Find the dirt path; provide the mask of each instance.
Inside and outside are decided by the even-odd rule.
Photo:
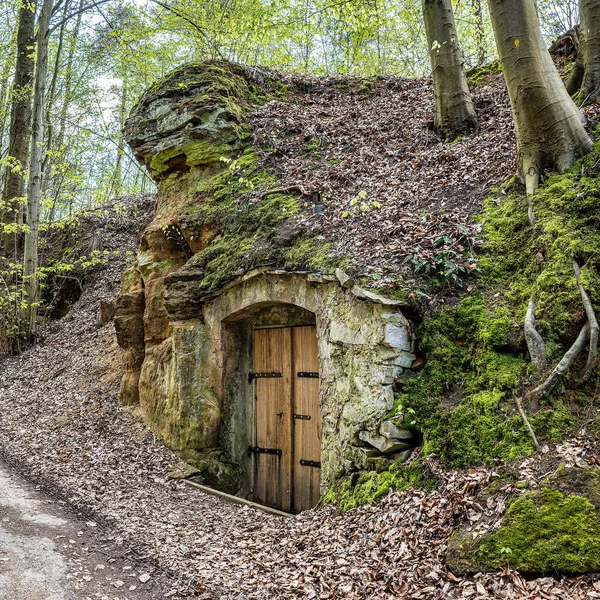
[[[117,548],[111,548],[94,522],[81,521],[58,502],[44,496],[42,492],[12,473],[4,464],[0,463],[0,598],[8,600],[67,600],[76,599],[145,600],[165,597],[165,593],[151,568],[122,558]]]

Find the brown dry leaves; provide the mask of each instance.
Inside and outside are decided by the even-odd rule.
[[[516,151],[510,106],[502,77],[495,77],[484,87],[474,91],[474,100],[478,111],[479,125],[475,133],[453,144],[443,143],[428,127],[432,119],[433,97],[430,80],[380,78],[368,95],[360,93],[360,79],[325,79],[301,80],[308,91],[286,102],[273,101],[253,113],[251,119],[257,144],[262,148],[265,163],[280,175],[284,186],[299,184],[311,192],[320,192],[325,199],[323,213],[306,217],[306,223],[322,231],[333,242],[336,254],[351,256],[354,271],[377,278],[376,286],[393,287],[398,277],[408,275],[407,260],[433,263],[440,253],[456,252],[455,260],[469,271],[469,254],[480,230],[470,217],[481,212],[483,200],[491,190],[514,172]],[[363,192],[366,210],[359,209],[362,202],[352,203]],[[293,76],[281,76],[295,82]],[[448,241],[439,241],[445,235]]]

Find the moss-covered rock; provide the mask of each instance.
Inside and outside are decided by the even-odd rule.
[[[247,68],[224,61],[209,61],[202,63],[186,64],[155,83],[145,92],[131,112],[124,126],[125,138],[137,157],[148,169],[153,177],[160,181],[173,173],[185,172],[194,167],[216,163],[223,157],[235,155],[242,147],[249,133],[243,122],[243,117],[248,109],[264,101],[267,92],[251,79]]]
[[[567,467],[561,466],[555,475],[547,479],[539,489],[528,491],[513,499],[499,528],[491,533],[478,537],[469,526],[463,526],[455,530],[450,538],[446,562],[453,573],[462,574],[497,570],[507,565],[526,574],[548,574],[553,573],[576,574],[600,571],[600,522],[598,518],[600,493],[600,470],[596,467]]]

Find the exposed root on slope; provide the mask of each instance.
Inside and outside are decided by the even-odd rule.
[[[584,346],[590,331],[590,326],[587,321],[582,328],[576,340],[554,368],[546,380],[534,389],[529,395],[532,397],[544,397],[550,394],[558,382],[567,371],[574,361]]]
[[[534,300],[530,300],[528,306],[524,322],[524,329],[525,339],[532,362],[538,371],[540,369],[545,365],[546,359],[546,350],[544,340],[535,327],[535,315],[536,305]]]
[[[533,441],[536,448],[538,450],[540,449],[540,445],[538,441],[534,431],[524,410],[522,407],[522,399],[513,394],[515,399],[516,406],[524,422],[528,429]]]
[[[587,361],[580,378],[581,385],[590,379],[597,360],[598,353],[597,349],[598,345],[599,328],[597,319],[590,299],[581,282],[580,266],[574,259],[573,266],[578,286],[589,324],[589,349]]]

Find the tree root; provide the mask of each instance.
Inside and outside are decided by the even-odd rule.
[[[573,266],[578,286],[589,324],[589,349],[587,361],[580,378],[580,383],[584,383],[589,380],[593,372],[598,356],[598,347],[599,327],[597,319],[590,299],[581,282],[580,271],[580,267],[577,261],[573,261]]]
[[[281,187],[268,190],[262,193],[262,198],[272,194],[279,193],[286,193],[292,191],[299,191],[303,195],[309,195],[308,193],[302,185],[292,185],[285,187]]]
[[[567,371],[582,350],[589,336],[589,349],[587,362],[582,372],[579,383],[585,383],[592,375],[598,356],[598,340],[600,331],[597,318],[590,299],[582,284],[579,264],[574,259],[573,266],[577,283],[588,320],[584,325],[575,341],[543,382],[527,394],[527,398],[545,397],[549,395],[562,377]],[[546,358],[544,340],[535,328],[535,301],[531,300],[528,305],[524,323],[525,338],[532,362],[538,370],[544,365]],[[522,400],[513,393],[517,408],[527,427],[535,445],[539,451],[540,446],[532,427],[522,406]],[[532,218],[531,203],[531,196],[529,196],[530,216],[530,223]]]
[[[535,327],[535,301],[531,300],[528,305],[524,323],[524,333],[531,360],[537,370],[541,369],[545,364],[546,360],[546,350],[544,340]]]
[[[550,394],[560,379],[566,372],[582,349],[587,339],[590,330],[590,326],[587,321],[582,328],[577,338],[573,344],[554,368],[546,380],[529,393],[529,397],[544,397]]]
[[[513,393],[513,397],[515,398],[516,405],[520,414],[528,429],[535,446],[538,451],[541,448],[533,429],[522,406],[521,399],[517,397]]]
[[[526,191],[528,202],[528,219],[531,227],[535,227],[535,218],[533,210],[533,196],[539,185],[540,178],[537,168],[533,166],[529,166],[525,173],[525,179]]]

